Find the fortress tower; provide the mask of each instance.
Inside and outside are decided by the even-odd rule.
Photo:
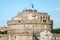
[[[53,21],[51,20],[49,15],[47,14],[49,13],[39,12],[37,10],[27,9],[26,10],[22,10],[24,11],[18,13],[18,15],[14,17],[10,20],[7,22],[8,26],[8,30],[9,40],[12,40],[11,38],[13,38],[13,40],[37,40],[41,40],[39,39],[40,35],[40,33],[43,29],[45,24],[46,26],[47,31],[48,31],[52,32],[53,26]]]

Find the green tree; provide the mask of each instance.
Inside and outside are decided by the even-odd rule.
[[[58,29],[53,29],[53,33],[55,33],[60,34],[60,28],[56,28]]]
[[[7,30],[3,31],[0,31],[0,34],[7,34]]]

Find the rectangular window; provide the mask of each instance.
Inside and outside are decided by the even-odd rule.
[[[43,22],[46,22],[46,20],[43,20]]]

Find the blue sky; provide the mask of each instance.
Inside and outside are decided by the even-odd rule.
[[[10,19],[18,14],[18,12],[20,12],[26,8],[27,8],[31,9],[31,5],[29,4],[34,4],[34,8],[39,11],[46,12],[50,15],[51,20],[55,21],[54,22],[53,27],[56,28],[60,28],[60,0],[0,0],[0,26],[7,25],[7,21],[10,20]]]

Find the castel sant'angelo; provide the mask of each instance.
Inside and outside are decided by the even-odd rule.
[[[49,15],[47,14],[49,13],[41,12],[36,11],[38,10],[32,9],[26,9],[21,12],[19,12],[17,16],[13,17],[12,18],[12,19],[7,21],[7,27],[8,25],[7,30],[8,30],[8,34],[4,35],[1,34],[0,36],[0,40],[52,40],[53,36],[54,37],[57,37],[53,35],[55,34],[52,33],[53,27],[53,21],[51,20]],[[55,39],[56,39],[57,38],[55,38]]]

